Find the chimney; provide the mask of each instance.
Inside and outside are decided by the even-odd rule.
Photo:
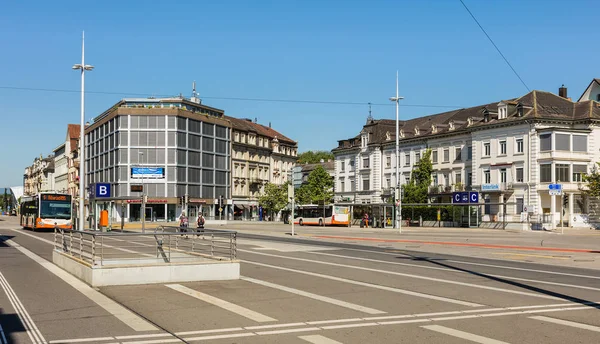
[[[271,128],[271,122],[269,120],[269,128]]]
[[[568,99],[567,93],[567,89],[564,85],[564,83],[559,89],[559,96],[563,98]]]

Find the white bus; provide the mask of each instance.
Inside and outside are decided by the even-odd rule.
[[[21,212],[20,223],[23,228],[37,229],[42,228],[53,228],[57,225],[59,228],[72,229],[72,207],[71,196],[66,194],[48,193],[41,193],[34,196],[23,196],[21,203]]]
[[[349,208],[348,206],[328,205],[298,205],[295,211],[294,224],[297,224],[301,226],[306,225],[311,225],[328,226],[333,225],[348,226],[350,221]]]

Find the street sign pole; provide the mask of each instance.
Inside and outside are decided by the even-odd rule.
[[[564,223],[563,219],[564,209],[564,193],[562,193],[561,196],[561,210],[560,214],[561,228],[561,234],[564,234]]]

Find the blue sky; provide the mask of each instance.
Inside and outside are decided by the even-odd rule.
[[[190,96],[193,79],[205,104],[223,109],[230,116],[255,118],[299,142],[299,151],[334,148],[338,140],[357,135],[368,114],[368,102],[374,103],[373,112],[374,118],[395,118],[394,108],[387,98],[395,93],[395,71],[400,70],[400,94],[405,97],[399,116],[407,118],[450,110],[439,106],[466,107],[524,95],[527,91],[487,40],[458,0],[404,1],[309,0],[305,1],[175,1],[165,2],[135,1],[0,1],[0,127],[4,138],[0,156],[0,186],[21,185],[24,168],[37,156],[50,154],[65,138],[67,123],[79,123],[79,93],[16,90],[5,87],[80,90],[80,75],[70,67],[81,60],[81,30],[86,31],[86,62],[97,68],[86,76],[86,91],[118,94],[88,93],[86,97],[86,118],[91,119],[122,98],[138,94]],[[530,88],[555,92],[564,82],[573,98],[578,98],[593,77],[600,77],[597,58],[600,52],[597,37],[596,1],[517,0],[491,1],[464,0]],[[366,105],[336,105],[228,100],[222,97],[357,102]]]

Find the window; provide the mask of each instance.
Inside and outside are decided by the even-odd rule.
[[[552,135],[550,134],[541,134],[540,137],[540,151],[547,151],[552,150]]]
[[[433,177],[433,185],[436,186],[440,183],[439,182],[438,176],[436,173]]]
[[[449,162],[450,158],[449,155],[449,149],[444,149],[443,162]]]
[[[437,149],[432,152],[432,163],[438,163],[438,153]]]
[[[506,168],[502,168],[504,169],[500,169],[500,182],[502,183],[506,183],[507,181],[507,172]]]
[[[420,161],[420,152],[416,152],[415,155],[415,164],[418,164]]]
[[[391,156],[386,156],[386,167],[389,168],[391,167]]]
[[[345,161],[341,161],[340,164],[340,171],[343,171],[341,172],[345,171]]]
[[[524,149],[523,143],[523,139],[516,139],[516,153],[523,153],[523,147]]]
[[[499,107],[499,114],[498,112],[499,119],[503,119],[507,118],[507,106],[504,105],[504,106]]]
[[[555,164],[555,180],[558,182],[568,182],[569,180],[569,165],[567,164]]]
[[[472,184],[472,172],[468,171],[466,175],[467,179],[466,182],[467,180],[467,186],[471,186]]]
[[[524,198],[518,197],[520,198],[516,198],[516,208],[517,214],[519,214],[523,212],[524,204]]]
[[[455,150],[455,160],[460,161],[458,160],[462,160],[462,152],[461,154],[462,150],[461,147],[456,147]]]
[[[406,153],[405,156],[405,166],[410,166],[410,153]]]
[[[499,142],[500,154],[502,155],[506,155],[507,149],[506,141],[504,140]]]
[[[570,151],[570,141],[571,135],[569,134],[557,134],[559,133],[555,134],[555,150],[568,151]]]
[[[484,183],[489,184],[487,183],[491,183],[491,177],[490,170],[485,170],[483,171],[484,175]]]
[[[491,147],[489,142],[483,144],[484,148],[484,152],[483,156],[489,157],[491,154]]]
[[[461,184],[462,182],[462,175],[460,171],[456,172],[455,173],[455,184]]]
[[[363,168],[369,168],[369,157],[365,157],[364,159],[363,157]]]
[[[467,160],[472,160],[472,146],[468,146],[467,149]]]
[[[363,186],[362,190],[365,191],[371,190],[370,189],[369,184],[369,179],[363,179],[363,183],[362,187]]]
[[[584,180],[582,179],[584,174],[587,173],[587,166],[585,165],[573,165],[573,182],[581,182]]]
[[[390,178],[386,178],[386,187],[389,188],[393,185],[391,185],[391,180]]]
[[[576,152],[587,152],[587,136],[579,135],[573,135],[573,151]]]
[[[345,190],[345,182],[342,178],[342,180],[340,180],[340,192],[344,192]]]
[[[540,182],[547,183],[551,182],[552,181],[551,170],[551,164],[544,164],[540,165]]]
[[[574,194],[573,197],[573,207],[574,213],[577,213],[582,214],[587,213],[586,207],[585,204],[585,200],[584,195],[580,194]]]
[[[351,157],[350,162],[350,166],[353,167],[355,166],[355,159],[352,159]]]
[[[516,182],[522,182],[524,181],[523,176],[524,169],[521,167],[517,168],[516,169]]]

